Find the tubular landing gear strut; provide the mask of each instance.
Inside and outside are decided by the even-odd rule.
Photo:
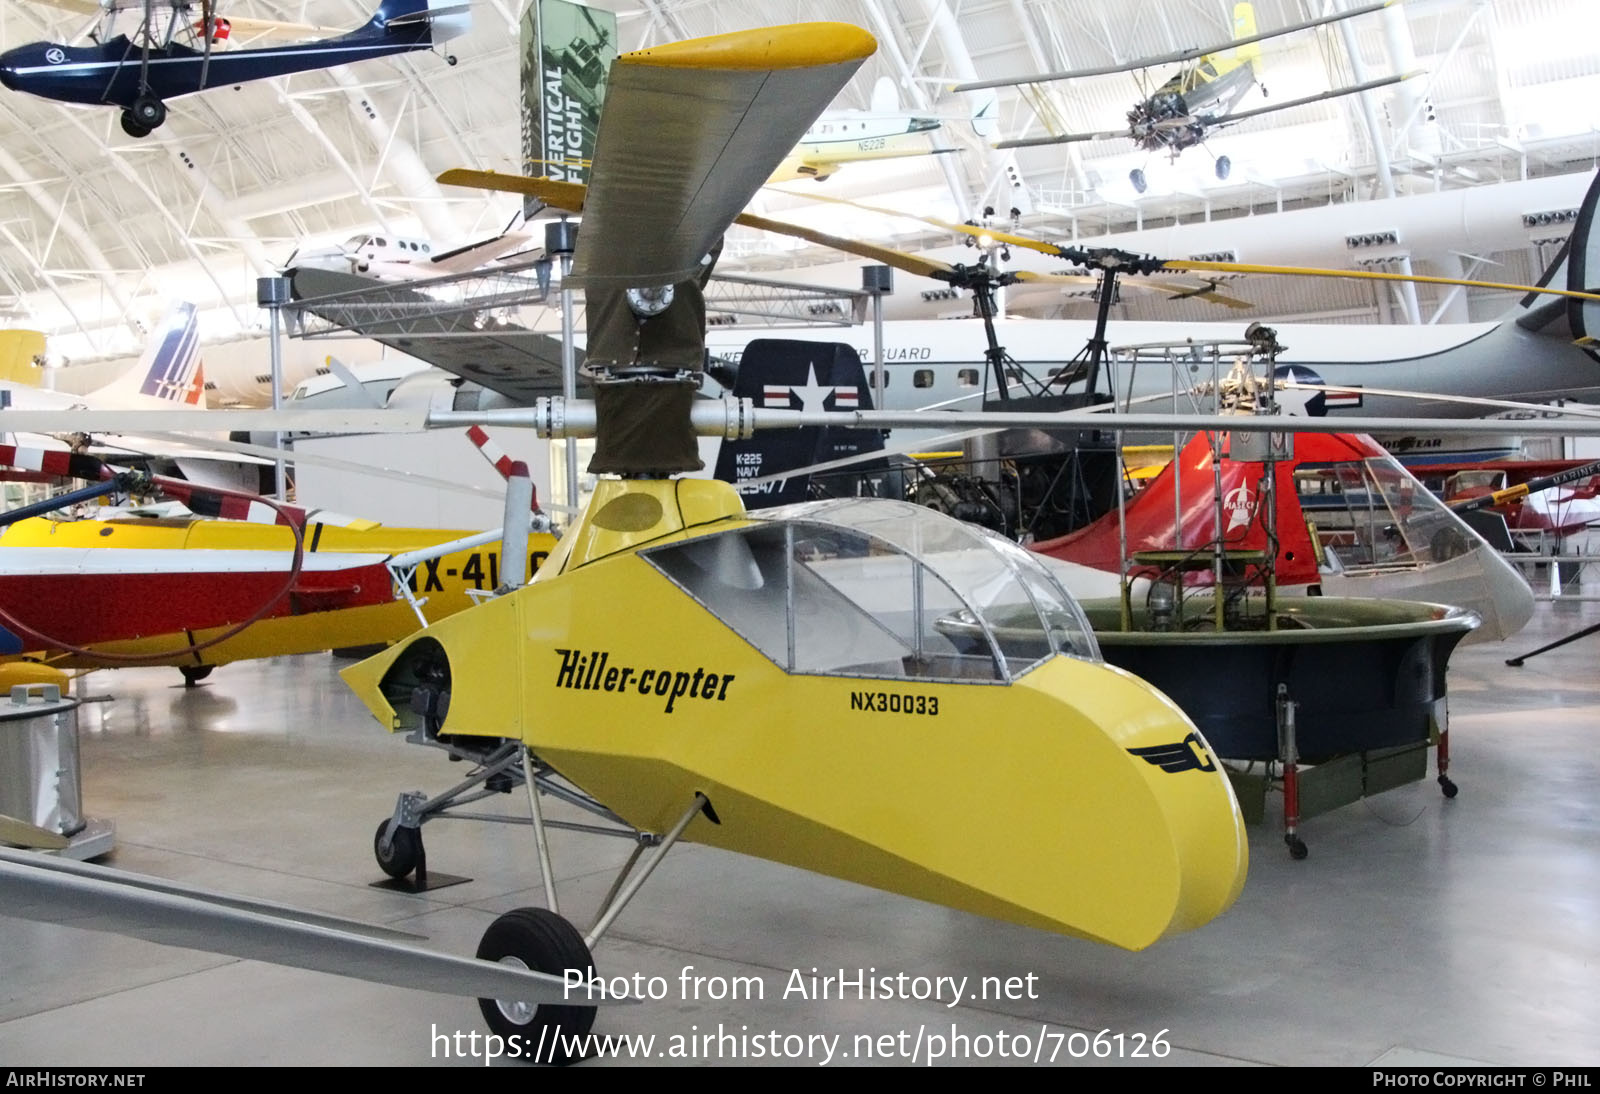
[[[430,800],[420,793],[401,793],[395,814],[379,824],[373,847],[380,866],[395,882],[416,871],[416,892],[439,886],[445,874],[428,879],[420,829],[423,821],[449,816],[532,826],[547,906],[517,908],[498,917],[481,937],[477,957],[566,978],[572,983],[573,1004],[533,1004],[517,1000],[479,999],[480,1010],[493,1033],[505,1038],[516,1036],[526,1059],[562,1065],[578,1061],[598,1008],[583,1001],[604,998],[595,976],[592,950],[694,820],[701,813],[714,823],[718,821],[706,795],[698,792],[665,834],[640,831],[562,780],[519,742],[507,740],[494,750],[468,779]],[[551,828],[631,839],[634,846],[600,904],[595,923],[584,933],[560,913],[548,838]],[[528,791],[529,819],[446,811],[509,787],[513,773]],[[594,824],[546,819],[540,799],[544,793],[578,807],[606,822]],[[655,851],[641,866],[646,849]]]
[[[1290,696],[1287,685],[1279,683],[1276,695],[1276,712],[1278,731],[1278,755],[1276,762],[1283,798],[1283,838],[1291,857],[1297,861],[1307,859],[1309,850],[1299,831],[1302,818],[1301,779],[1306,770],[1301,761],[1296,732],[1296,714],[1299,704]],[[1448,716],[1441,706],[1430,721],[1430,736],[1435,752],[1436,782],[1446,800],[1456,798],[1460,789],[1449,775],[1450,760]],[[1367,782],[1368,775],[1364,774],[1360,798],[1390,787],[1394,783],[1380,783],[1375,790]],[[1372,754],[1362,753],[1359,757],[1364,766]],[[1269,763],[1269,776],[1273,768]]]

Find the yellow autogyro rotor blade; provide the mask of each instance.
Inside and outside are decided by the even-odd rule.
[[[1177,259],[1159,261],[1157,269],[1178,272],[1209,272],[1320,277],[1446,285],[1548,295],[1600,302],[1600,294],[1566,289],[1426,275]],[[750,214],[741,214],[734,222],[803,239],[876,261],[922,276],[939,278],[940,273],[951,273],[952,267],[901,252]],[[454,169],[439,175],[439,182],[536,196],[550,206],[576,212],[583,210],[583,185],[495,172]],[[993,228],[954,223],[818,195],[811,198],[855,205],[865,210],[920,220],[949,231],[1027,249],[1074,262],[1089,252]],[[1074,275],[1016,274],[1019,281],[1065,279]]]
[[[1299,276],[1311,276],[1380,281],[1392,281],[1483,288],[1523,293],[1550,295],[1590,301],[1600,301],[1600,294],[1575,290],[1425,275],[1302,267],[1295,267],[1193,260],[1168,260],[1161,263],[1164,269]]]
[[[1574,290],[1425,275],[1236,263],[1177,259],[1155,261],[1155,269],[1168,271],[1242,273],[1408,282],[1482,288],[1549,295],[1600,302],[1600,294]],[[1027,249],[1081,263],[1082,258],[1096,253],[1088,249],[1067,247],[996,229],[956,224],[944,224],[948,229],[977,238],[989,238],[996,242]]]
[[[977,239],[981,245],[1014,243],[1024,248],[1063,258],[1051,244],[973,224],[959,224],[932,217],[867,204],[831,195],[805,193],[801,195],[810,200],[839,204],[882,215],[914,220]],[[1234,308],[1247,309],[1255,306],[1252,302],[1218,292],[1216,283],[1202,280],[1199,284],[1169,285],[1158,282],[1124,282],[1126,286],[1144,290],[1165,293],[1175,299],[1199,298]],[[1075,283],[1097,283],[1099,279],[1089,275],[1059,275],[1025,274],[1018,272],[1017,279],[1025,281],[1047,279],[1071,280]]]
[[[489,171],[450,169],[438,176],[439,183],[533,196],[551,207],[575,213],[583,212],[587,188],[582,184]],[[916,275],[935,278],[953,272],[953,267],[890,249],[745,213],[735,217],[735,223],[802,239],[895,267]]]

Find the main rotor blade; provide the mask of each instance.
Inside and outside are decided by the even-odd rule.
[[[1385,0],[1362,7],[1334,13],[1327,16],[1206,47],[1192,47],[1166,54],[1121,64],[1087,69],[1061,71],[1023,77],[964,83],[952,86],[950,91],[965,92],[1119,73],[1194,60],[1208,55],[1373,12],[1390,6],[1399,0]]]
[[[437,175],[437,181],[442,184],[518,194],[535,197],[547,206],[575,213],[582,213],[588,189],[584,184],[518,174],[460,168],[452,168]]]
[[[1600,302],[1600,293],[1536,286],[1412,274],[1204,261],[1195,259],[1160,260],[1159,270],[1167,271],[1242,273],[1394,281],[1494,289],[1529,294],[1539,294]],[[981,239],[987,237],[997,242],[1028,249],[1084,265],[1083,258],[1091,253],[1091,249],[1071,247],[991,228],[949,223],[941,223],[949,230]]]
[[[298,921],[351,931],[371,937],[406,942],[426,941],[426,936],[385,926],[295,908],[275,902],[264,901],[207,891],[206,899],[221,906],[288,917]],[[160,878],[123,871],[51,856],[37,856],[26,859],[26,864],[30,867],[78,877],[105,878],[133,889],[180,896],[194,896],[194,887]]]
[[[1004,431],[1005,426],[951,432],[914,441],[892,443],[880,450],[869,451],[801,467],[768,473],[739,483],[744,487],[755,487],[766,483],[835,471],[896,455],[906,455]],[[1484,408],[1497,411],[1506,410],[1546,413],[1550,407],[1523,402],[1433,393],[1328,384],[1316,385],[1278,380],[1279,386],[1286,389],[1385,396]],[[1319,430],[1303,429],[1331,433],[1362,432],[1348,427],[1344,418],[1326,416],[1314,419],[1296,418],[1291,421],[1327,423]],[[1101,422],[1114,422],[1116,411],[1113,402],[1083,408],[1082,415],[1098,415],[1097,429]],[[1600,409],[1567,405],[1561,411],[1571,418],[1600,419]],[[921,408],[927,428],[937,427],[948,403]],[[1152,403],[1170,399],[1170,391],[1131,398],[1127,405]],[[1450,432],[1461,421],[1449,419],[1430,419],[1439,432]],[[1396,424],[1374,432],[1385,434],[1408,431],[1399,419]],[[1514,421],[1501,421],[1502,430],[1522,424]],[[950,402],[979,398],[983,393],[979,392]],[[1284,422],[1283,416],[1264,419],[1273,422]]]
[[[173,885],[170,893],[127,883],[116,872],[90,866],[71,872],[39,868],[32,857],[0,851],[0,915],[57,925],[124,935],[157,943],[339,975],[401,987],[480,998],[515,999],[537,1004],[570,1002],[564,978],[507,965],[454,956],[256,910],[218,903],[208,890]],[[586,1002],[597,1002],[579,990],[575,994]]]
[[[797,238],[821,245],[830,247],[918,275],[943,280],[942,276],[954,273],[954,267],[946,263],[923,258],[893,249],[829,234],[818,230],[746,213],[735,218],[735,223]]]
[[[851,24],[818,22],[766,27],[650,47],[619,55],[611,66],[595,142],[591,179],[585,201],[590,213],[576,248],[570,277],[574,283],[623,287],[673,284],[696,276],[730,223],[878,45],[869,33]]]
[[[882,215],[914,220],[945,230],[974,237],[983,245],[986,237],[1000,243],[1028,239],[1006,233],[998,233],[987,227],[949,222],[941,219],[863,203],[831,195],[803,194],[809,200],[842,205]],[[1175,299],[1198,297],[1230,307],[1247,309],[1255,306],[1250,302],[1218,292],[1215,282],[1203,282],[1197,285],[1170,285],[1159,282],[1125,282],[1121,285],[1135,290],[1165,293]],[[1011,274],[1017,281],[1054,281],[1079,284],[1096,284],[1099,280],[1091,275],[1037,273],[1025,271],[1016,271]],[[1039,246],[1025,247],[1029,249],[1052,253]],[[909,259],[915,260],[917,256],[905,255]]]
[[[1162,261],[1162,268],[1172,270],[1205,271],[1341,278],[1347,279],[1404,282],[1493,289],[1526,294],[1539,294],[1591,301],[1600,301],[1600,293],[1506,283],[1425,275],[1302,267],[1289,267],[1183,259]]]
[[[103,410],[68,409],[58,410],[0,409],[0,431],[43,434],[54,433],[194,433],[235,431],[336,433],[421,432],[426,426],[426,412],[394,409],[374,410]]]
[[[11,844],[17,846],[49,851],[66,849],[70,844],[70,840],[61,834],[4,814],[0,814],[0,844]]]

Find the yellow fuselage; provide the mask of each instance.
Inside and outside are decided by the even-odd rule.
[[[1242,824],[1230,787],[1182,711],[1140,679],[1095,661],[1054,654],[1008,683],[788,672],[749,643],[637,551],[750,525],[731,489],[720,483],[683,481],[603,484],[588,512],[531,585],[426,629],[448,657],[451,701],[441,733],[520,738],[544,761],[640,830],[664,832],[699,792],[709,799],[708,815],[691,823],[685,837],[978,913],[1137,949],[1210,920],[1229,906],[1243,885],[1247,854]],[[386,726],[402,728],[400,695],[383,690],[409,643],[345,670],[345,678]],[[1129,751],[1194,741],[1187,769],[1173,772]]]

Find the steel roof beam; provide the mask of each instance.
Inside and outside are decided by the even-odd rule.
[[[80,221],[71,215],[45,184],[30,180],[21,164],[4,147],[0,147],[0,167],[52,222],[64,234],[73,242],[88,265],[96,271],[104,289],[116,304],[131,329],[137,333],[132,316],[132,301],[123,288],[113,266]],[[47,288],[60,300],[61,295],[59,288],[46,273]],[[35,267],[43,274],[42,255]],[[77,322],[77,317],[69,305],[67,310]]]

